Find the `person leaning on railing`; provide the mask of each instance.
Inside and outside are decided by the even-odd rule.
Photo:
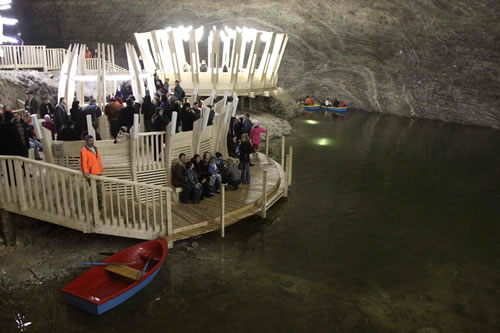
[[[90,175],[95,175],[100,176],[103,171],[103,167],[100,154],[98,149],[94,145],[94,138],[90,135],[85,136],[86,145],[81,149],[80,156],[80,162],[81,170],[84,176],[90,181]],[[98,203],[100,210],[102,207],[102,183],[98,181],[96,182],[97,192],[97,197]]]

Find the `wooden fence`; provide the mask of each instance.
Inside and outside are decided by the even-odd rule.
[[[85,232],[92,232],[146,239],[150,239],[163,235],[172,235],[171,189],[167,187],[135,182],[126,180],[99,176],[84,177],[81,172],[51,164],[15,156],[0,156],[0,186],[4,194],[0,205],[3,209]]]
[[[67,51],[66,49],[60,48],[47,48],[43,45],[0,45],[0,70],[7,69],[40,69],[44,71],[61,70]],[[85,61],[87,71],[98,71],[98,58],[90,58]],[[115,64],[106,61],[106,70],[110,72],[118,72],[123,73],[128,72],[128,70]]]

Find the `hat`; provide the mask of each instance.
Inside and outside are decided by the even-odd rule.
[[[259,122],[257,121],[255,121],[254,124],[255,126],[259,126]]]
[[[50,115],[46,114],[44,117],[45,120],[50,120]]]
[[[159,96],[161,95],[157,92],[154,92],[154,96]]]

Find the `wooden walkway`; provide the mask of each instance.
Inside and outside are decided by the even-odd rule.
[[[151,239],[166,235],[171,244],[175,241],[203,234],[221,228],[222,204],[222,195],[204,199],[200,204],[184,204],[171,200],[174,193],[170,187],[135,182],[127,180],[105,177],[93,177],[89,180],[85,179],[81,172],[43,162],[18,157],[0,156],[0,186],[4,195],[0,203],[0,208],[15,213],[89,233],[98,233],[142,239]],[[225,191],[224,209],[224,225],[228,226],[242,219],[262,212],[264,193],[264,171],[266,171],[266,210],[287,193],[287,175],[279,164],[261,153],[251,161],[255,166],[251,167],[251,185],[241,185],[237,191]],[[96,194],[100,184],[103,189],[103,200],[99,202]]]
[[[277,200],[285,195],[286,179],[285,173],[279,164],[262,154],[258,154],[258,157],[252,160],[254,166],[250,168],[251,172],[251,184],[248,185],[242,184],[237,191],[226,191],[225,196],[225,227],[249,216],[260,213],[262,209],[263,185],[263,177],[264,171],[267,171],[267,200],[266,209],[272,206]],[[220,229],[221,205],[221,195],[216,195],[213,197],[204,199],[199,205],[192,204],[174,203],[172,207],[172,211],[174,228],[173,241],[183,239]]]

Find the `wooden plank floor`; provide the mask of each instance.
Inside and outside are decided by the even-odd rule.
[[[285,174],[279,165],[271,159],[259,153],[257,157],[252,159],[254,166],[250,168],[251,178],[251,184],[247,185],[241,184],[238,190],[234,191],[226,191],[225,196],[225,225],[227,226],[251,215],[258,213],[260,209],[263,190],[263,171],[267,170],[267,194],[268,198],[274,198],[277,194],[280,198],[284,194]],[[174,203],[172,208],[174,233],[172,241],[183,239],[215,230],[219,228],[221,209],[221,195],[216,194],[214,197],[206,198],[199,204],[192,204]]]

